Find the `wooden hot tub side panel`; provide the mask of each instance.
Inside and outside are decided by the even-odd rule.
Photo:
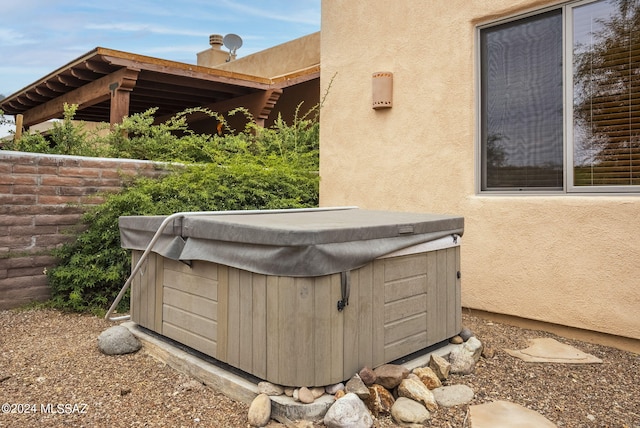
[[[217,344],[218,296],[218,264],[199,261],[193,261],[191,266],[165,258],[164,264],[163,293],[162,334],[211,356],[215,356]]]
[[[379,271],[375,261],[350,272],[350,283],[349,304],[343,309],[344,321],[343,336],[340,340],[343,344],[343,356],[344,366],[341,380],[347,380],[365,366],[372,368],[384,363],[383,346],[384,335],[383,324],[383,313],[384,295],[376,286],[376,279]],[[332,303],[334,312],[336,312],[336,305],[340,297],[339,293]]]
[[[378,260],[374,261],[378,284],[384,284],[384,362],[392,361],[447,339],[457,334],[461,330],[460,281],[457,276],[460,266],[459,247],[445,249],[412,255]]]
[[[457,277],[460,270],[460,246],[436,251],[435,254],[429,252],[429,270],[431,274],[429,278],[429,299],[428,322],[429,346],[457,335],[462,327],[461,298],[461,280]]]
[[[225,314],[220,313],[220,322],[218,327],[221,334],[217,358],[234,366],[262,378],[266,376],[266,360],[265,362],[267,329],[265,310],[266,303],[267,278],[263,275],[256,275],[249,272],[225,266],[219,266],[225,273],[225,282],[220,282],[222,294],[219,303]]]
[[[151,253],[146,260],[144,265],[132,281],[130,297],[130,313],[132,321],[144,327],[156,332],[161,333],[162,329],[162,291],[164,258],[155,254]],[[136,265],[142,254],[142,251],[132,251],[132,266]]]
[[[131,318],[133,322],[211,356],[216,356],[218,328],[217,324],[218,316],[218,265],[200,261],[194,261],[191,266],[151,253],[141,270],[133,280],[131,295]],[[134,265],[142,254],[140,251],[133,251],[132,258]]]
[[[293,386],[311,386],[328,384],[330,379],[343,380],[342,360],[335,361],[335,355],[342,355],[342,340],[332,340],[332,334],[342,334],[342,319],[335,306],[340,297],[340,275],[305,278],[270,276],[229,268],[228,288],[227,345],[226,355],[219,353],[218,358],[233,366],[275,383]]]
[[[428,307],[427,288],[427,254],[420,254],[376,261],[381,271],[381,291],[384,295],[384,360],[390,361],[414,352],[427,346],[427,313]]]

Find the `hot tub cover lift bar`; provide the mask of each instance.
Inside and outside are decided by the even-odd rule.
[[[315,211],[325,211],[357,209],[357,206],[346,206],[344,207],[310,208],[288,209],[258,210],[240,210],[218,211],[186,212],[179,212],[167,216],[158,228],[151,240],[138,261],[133,268],[131,273],[106,314],[105,319],[112,321],[122,321],[130,319],[130,315],[125,315],[117,317],[111,317],[114,311],[133,281],[133,279],[140,269],[156,243],[168,225],[176,219],[180,218],[201,216],[227,215],[232,214],[236,215],[274,213],[285,213]],[[342,276],[342,299],[338,303],[338,310],[342,310],[348,303],[348,277],[344,273]]]

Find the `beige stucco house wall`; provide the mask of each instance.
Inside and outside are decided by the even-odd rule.
[[[353,2],[345,0],[322,0],[321,93],[330,88],[321,116],[320,185],[321,206],[356,205],[364,208],[460,214],[466,218],[462,244],[462,298],[464,307],[640,340],[640,195],[585,195],[569,194],[507,195],[479,193],[477,179],[477,25],[563,2],[535,0],[418,0]],[[372,110],[372,72],[387,71],[393,72],[393,108]]]
[[[319,66],[320,56],[320,32],[316,32],[258,52],[245,56],[240,56],[241,48],[237,53],[238,57],[235,60],[218,64],[214,67],[224,70],[264,77],[273,78],[294,72],[313,68]]]

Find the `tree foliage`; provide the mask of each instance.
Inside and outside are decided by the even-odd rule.
[[[611,4],[608,17],[595,19],[594,30],[590,32],[586,42],[577,43],[575,47],[574,88],[574,114],[576,133],[580,138],[577,143],[578,155],[578,162],[587,164],[615,165],[620,163],[624,169],[640,152],[640,139],[637,128],[634,124],[639,118],[637,97],[640,92],[638,77],[640,70],[640,12],[638,0],[621,0]]]

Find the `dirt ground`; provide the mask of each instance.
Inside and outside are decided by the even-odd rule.
[[[152,358],[143,351],[125,356],[105,356],[97,349],[97,336],[113,323],[89,315],[67,314],[49,310],[0,311],[0,427],[246,427],[248,405],[230,400],[222,394],[200,384]],[[507,400],[537,411],[560,427],[599,427],[640,428],[640,356],[608,347],[558,337],[549,333],[522,329],[464,314],[462,323],[471,329],[484,344],[496,350],[495,358],[481,359],[472,375],[450,377],[449,384],[466,384],[475,391],[474,404],[500,400]],[[539,364],[526,363],[508,355],[503,349],[521,349],[528,346],[527,338],[553,337],[603,360],[603,364],[585,365]],[[436,410],[426,427],[469,427],[468,405]],[[375,420],[376,427],[395,427],[389,416]]]

